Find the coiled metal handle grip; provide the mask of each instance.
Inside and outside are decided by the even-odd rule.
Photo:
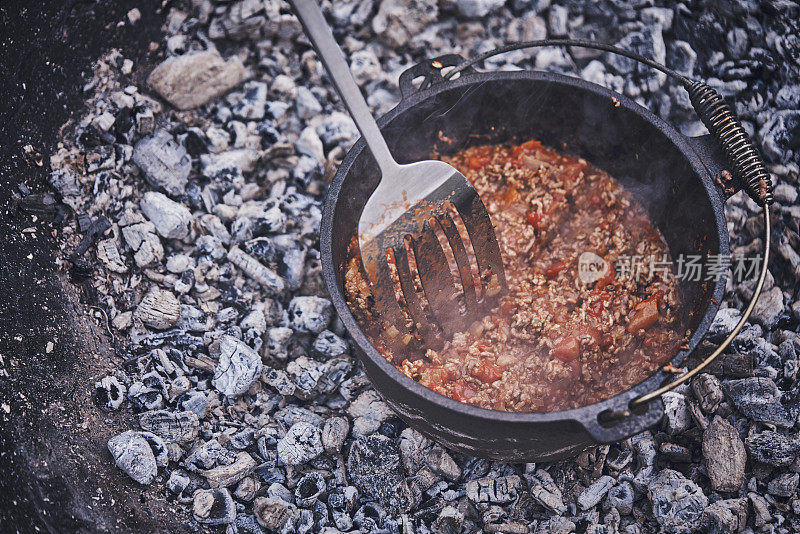
[[[771,179],[761,158],[741,123],[737,120],[732,109],[718,92],[702,81],[694,81],[687,89],[693,106],[704,125],[719,141],[732,168],[732,173],[739,181],[742,188],[759,205],[771,204],[773,200]]]

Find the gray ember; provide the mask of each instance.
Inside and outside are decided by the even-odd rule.
[[[275,0],[197,0],[166,5],[162,61],[149,72],[113,51],[97,61],[87,107],[51,158],[50,196],[21,195],[20,215],[56,216],[56,199],[79,214],[64,231],[63,251],[91,281],[120,352],[115,370],[87,379],[94,403],[109,423],[121,413],[132,426],[108,433],[109,459],[138,484],[162,485],[193,527],[233,533],[296,532],[592,532],[791,532],[800,529],[799,469],[800,361],[800,207],[798,201],[800,134],[797,3],[783,0],[693,3],[550,0],[347,0],[322,3],[374,113],[383,114],[399,101],[398,74],[415,62],[451,52],[472,56],[510,41],[548,37],[594,38],[643,53],[687,75],[707,80],[730,100],[765,157],[775,184],[773,258],[767,283],[752,318],[727,352],[688,386],[664,397],[667,413],[658,428],[555,464],[506,465],[451,452],[404,425],[371,387],[352,354],[352,343],[324,293],[319,266],[319,227],[327,179],[358,135],[285,3]],[[690,136],[705,133],[683,91],[663,76],[620,57],[579,49],[546,48],[511,53],[487,60],[486,69],[540,68],[579,76],[630,95]],[[725,206],[733,253],[758,254],[762,245],[762,222],[755,205],[740,192]],[[754,287],[751,282],[731,285],[702,350],[707,354],[733,330]]]

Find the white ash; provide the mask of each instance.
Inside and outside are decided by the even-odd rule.
[[[189,232],[189,225],[192,219],[190,211],[182,204],[173,201],[163,194],[156,192],[147,192],[143,196],[140,206],[143,213],[153,224],[160,236],[169,239],[181,239],[187,236]]]
[[[220,351],[219,362],[214,372],[213,385],[221,394],[231,397],[242,395],[258,380],[262,370],[261,358],[255,351],[240,340],[229,335],[222,335],[220,339]]]
[[[154,454],[148,442],[140,432],[127,431],[123,433],[113,437],[108,442],[108,448],[113,456],[117,466],[138,483],[148,485],[155,478],[158,468]]]
[[[133,160],[142,170],[148,182],[157,187],[161,187],[171,195],[178,195],[182,194],[191,170],[191,161],[185,149],[177,143],[171,134],[163,130],[158,130],[152,136],[141,139],[134,147],[133,154]]]
[[[235,57],[225,60],[218,53],[211,51],[203,52],[192,52],[179,56],[169,58],[155,68],[149,76],[148,82],[153,89],[178,109],[189,109],[197,107],[225,93],[249,76],[239,57]]]

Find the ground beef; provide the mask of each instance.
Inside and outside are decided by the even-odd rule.
[[[352,310],[375,346],[407,376],[442,394],[470,404],[491,409],[520,412],[548,412],[587,405],[618,394],[652,374],[676,353],[684,336],[678,317],[678,289],[665,241],[641,205],[610,176],[578,158],[561,155],[533,140],[517,146],[475,146],[444,159],[460,170],[474,185],[491,215],[501,249],[509,291],[493,312],[463,332],[454,333],[441,350],[401,351],[388,349],[386,329],[375,315],[369,285],[366,281],[354,238],[344,288]],[[587,251],[602,259],[606,268],[593,276],[586,276],[586,262],[578,259]]]

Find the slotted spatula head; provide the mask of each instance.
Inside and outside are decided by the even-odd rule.
[[[359,223],[359,243],[363,260],[377,305],[376,313],[389,323],[389,342],[401,348],[416,340],[434,348],[454,332],[465,330],[477,316],[490,308],[505,287],[505,280],[499,248],[493,228],[485,208],[472,185],[455,168],[441,161],[429,161],[400,165],[394,160],[341,51],[315,0],[290,0],[294,10],[377,163],[381,173],[381,181],[366,204]],[[470,264],[471,255],[480,279],[476,284]],[[471,245],[463,243],[461,228],[465,228],[463,236]],[[455,265],[452,272],[447,252]]]
[[[376,302],[378,314],[396,328],[397,341],[405,345],[413,337],[434,348],[456,332],[467,330],[472,322],[489,312],[506,288],[502,259],[494,230],[486,209],[473,186],[458,170],[444,162],[431,160],[399,166],[390,175],[385,175],[365,206],[359,221],[359,244],[363,261]]]

